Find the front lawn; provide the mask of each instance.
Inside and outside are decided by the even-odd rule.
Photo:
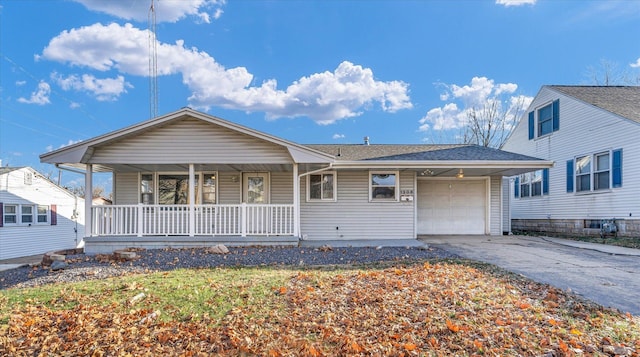
[[[619,355],[638,356],[640,352],[640,318],[603,309],[551,287],[531,282],[499,271],[493,267],[463,262],[439,261],[396,266],[375,266],[289,269],[280,267],[193,269],[135,275],[113,279],[0,291],[0,355],[81,355],[85,356],[190,355],[332,356],[361,355],[397,356],[426,355]]]

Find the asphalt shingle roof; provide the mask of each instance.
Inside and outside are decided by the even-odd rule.
[[[640,86],[574,86],[550,85],[548,87],[613,113],[634,121],[640,123]]]
[[[358,144],[329,144],[323,145],[319,144],[317,145],[304,145],[310,148],[335,155],[337,160],[353,161],[368,160],[395,160],[418,161],[476,161],[480,160],[493,161],[523,161],[540,160],[540,159],[528,156],[476,145],[457,144],[443,145],[409,145],[375,144],[370,145]]]

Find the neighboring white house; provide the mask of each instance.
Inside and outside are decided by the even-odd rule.
[[[85,171],[85,191],[92,192],[93,172],[111,172],[113,176],[113,204],[100,206],[86,202],[85,252],[106,252],[129,246],[154,247],[186,247],[222,243],[232,245],[298,244],[300,239],[323,241],[398,240],[415,239],[419,235],[475,234],[481,235],[502,234],[502,177],[552,167],[551,162],[523,155],[471,145],[300,145],[187,108],[41,155],[42,162]]]
[[[60,250],[74,248],[81,244],[84,228],[84,200],[77,197],[67,190],[57,185],[30,167],[0,167],[0,259],[6,259],[39,254],[54,250]]]
[[[571,235],[600,235],[600,224],[602,219],[615,219],[620,235],[640,237],[640,86],[568,86],[550,85],[542,87],[524,115],[501,149],[556,162],[553,168],[520,175],[511,179],[511,227],[514,232],[541,232]]]

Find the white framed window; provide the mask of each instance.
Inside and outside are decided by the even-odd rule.
[[[164,205],[185,204],[189,204],[189,177],[188,173],[180,172],[157,172],[155,173],[141,173],[139,177],[140,186],[140,202],[144,204],[159,204]],[[195,175],[195,204],[215,204],[217,201],[217,172],[197,172]]]
[[[48,224],[49,222],[49,206],[43,205],[38,205],[37,208],[37,223],[42,224]]]
[[[4,224],[18,224],[18,214],[17,216],[18,209],[18,205],[5,204],[4,207]]]
[[[547,183],[543,182],[544,170],[539,170],[522,174],[518,176],[520,197],[532,197],[541,196],[546,193],[544,191],[544,187]]]
[[[369,201],[399,201],[399,171],[370,171],[369,176]]]
[[[141,197],[140,199],[140,203],[147,204],[154,204],[155,201],[154,198],[155,187],[154,182],[154,174],[150,173],[143,173],[140,177],[140,193]]]
[[[566,193],[574,192],[574,186],[576,193],[603,192],[622,187],[623,183],[623,150],[621,149],[607,150],[585,155],[578,156],[566,161]]]
[[[45,224],[49,224],[50,207],[47,205],[34,205],[12,204],[3,204],[3,224],[8,225],[24,225]]]
[[[332,171],[322,173],[307,175],[307,201],[337,201],[337,177],[336,172]]]
[[[203,178],[202,183],[202,190],[201,188],[202,196],[202,204],[217,204],[217,173],[213,172],[209,172],[207,173],[202,173]]]
[[[610,155],[608,151],[604,153],[596,154],[594,161],[595,165],[594,170],[594,190],[605,190],[610,188]]]
[[[591,191],[591,155],[586,156],[578,157],[576,159],[576,192]]]
[[[515,198],[540,197],[549,195],[549,169],[544,169],[522,174],[515,177],[515,186],[514,188]]]
[[[552,105],[551,103],[537,110],[538,118],[538,136],[547,135],[553,131],[553,127],[552,123],[553,115]]]
[[[24,224],[30,224],[34,223],[34,207],[29,205],[22,205],[21,208],[21,223]]]

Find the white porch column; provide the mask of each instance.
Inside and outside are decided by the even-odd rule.
[[[194,164],[189,164],[189,183],[188,187],[189,209],[189,236],[192,237],[195,235],[195,177]]]
[[[300,233],[300,178],[298,175],[298,164],[294,162],[293,167],[293,196],[294,216],[294,220],[293,225],[294,223],[293,233],[295,237],[299,237]]]
[[[92,179],[92,164],[86,164],[85,175],[85,230],[84,236],[89,238],[92,234],[93,219],[92,214],[92,194],[93,190]]]

